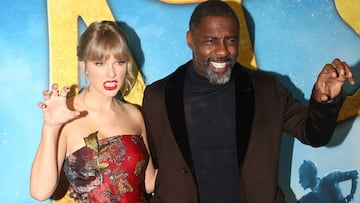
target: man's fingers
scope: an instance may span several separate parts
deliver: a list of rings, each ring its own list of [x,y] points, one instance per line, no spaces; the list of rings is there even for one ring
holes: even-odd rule
[[[349,65],[345,62],[338,59],[336,59],[329,65],[333,66],[331,67],[327,65],[327,71],[329,74],[330,72],[332,76],[340,79],[345,81],[347,79],[351,85],[353,85],[355,84],[355,80],[353,77],[352,71]]]
[[[355,80],[353,76],[352,71],[349,65],[345,62],[343,62],[345,73],[346,77],[351,85],[354,85],[355,84]]]
[[[333,66],[334,70],[335,73],[336,71],[336,77],[345,77],[345,65],[347,64],[345,64],[341,61],[339,59],[335,59],[332,63],[331,65]]]

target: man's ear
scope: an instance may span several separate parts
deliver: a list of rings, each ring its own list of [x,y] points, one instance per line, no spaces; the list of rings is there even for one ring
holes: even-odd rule
[[[192,34],[191,31],[187,31],[186,35],[186,39],[188,47],[191,49],[193,48]]]

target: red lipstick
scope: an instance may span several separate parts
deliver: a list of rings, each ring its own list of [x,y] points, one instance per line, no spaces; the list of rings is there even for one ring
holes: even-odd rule
[[[117,87],[117,80],[114,80],[110,81],[105,81],[103,84],[103,86],[105,90],[115,90]]]

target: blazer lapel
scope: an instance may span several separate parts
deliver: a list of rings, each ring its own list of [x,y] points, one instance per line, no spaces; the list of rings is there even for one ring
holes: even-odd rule
[[[183,98],[183,93],[185,74],[187,69],[190,65],[190,61],[184,65],[177,69],[173,75],[169,79],[166,85],[165,90],[165,102],[170,124],[174,135],[183,157],[190,168],[192,169],[192,161],[190,148],[189,141],[187,133],[186,128]]]
[[[254,110],[254,93],[253,84],[250,76],[248,72],[243,69],[238,63],[234,68],[235,85],[236,97],[236,131],[237,141],[238,161],[239,169],[241,170],[244,161],[248,146],[250,137],[253,120]]]

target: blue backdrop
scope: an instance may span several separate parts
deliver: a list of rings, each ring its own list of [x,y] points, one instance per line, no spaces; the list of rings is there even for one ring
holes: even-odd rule
[[[42,100],[41,92],[49,86],[49,56],[47,2],[43,0],[24,1],[20,0],[0,1],[0,17],[1,21],[0,42],[1,53],[0,58],[0,154],[1,158],[0,189],[0,202],[37,202],[29,196],[29,175],[32,161],[40,139],[42,120],[42,115],[36,104]],[[310,95],[313,83],[324,64],[330,62],[337,57],[348,62],[353,67],[355,76],[359,76],[360,44],[360,36],[339,15],[333,0],[310,1],[294,0],[273,1],[269,0],[244,0],[243,3],[258,68],[274,72],[293,91],[295,96],[306,103]],[[126,23],[133,33],[131,41],[138,46],[135,56],[142,71],[147,84],[163,77],[191,58],[191,53],[186,45],[185,36],[190,15],[196,4],[171,4],[153,0],[108,0],[107,3],[115,19]],[[332,141],[328,146],[314,149],[303,145],[288,136],[284,138],[279,180],[290,202],[293,202],[309,191],[304,191],[298,182],[298,169],[304,159],[317,162],[320,177],[333,170],[360,169],[360,162],[357,158],[359,143],[358,135],[360,130],[359,120],[356,114],[339,123]],[[347,87],[348,94],[354,94],[359,85],[358,81],[355,87]],[[343,183],[344,193],[348,193],[349,183]],[[360,198],[358,190],[355,194],[355,201]],[[360,22],[359,15],[354,17]]]

